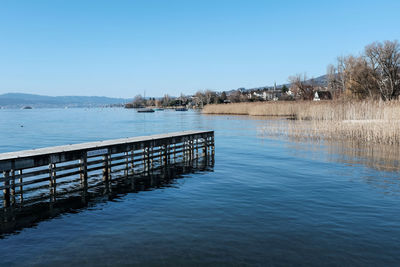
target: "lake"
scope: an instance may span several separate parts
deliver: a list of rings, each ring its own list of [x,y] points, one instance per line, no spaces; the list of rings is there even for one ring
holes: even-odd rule
[[[158,111],[154,113],[138,113],[133,110],[107,108],[109,109],[58,109],[0,110],[0,153],[51,146],[187,130],[215,130],[215,162],[210,166],[186,169],[181,166],[174,166],[167,175],[160,175],[155,183],[149,183],[146,177],[141,178],[141,189],[130,190],[122,183],[112,195],[99,195],[83,205],[77,204],[71,205],[55,214],[43,217],[30,224],[0,235],[0,266],[28,266],[81,265],[90,266],[119,265],[182,266],[230,266],[234,265],[255,266],[344,266],[398,266],[400,262],[400,206],[399,147],[365,146],[348,143],[301,142],[278,136],[269,136],[264,133],[265,127],[270,127],[271,121],[267,119],[241,116],[208,116],[195,112]],[[35,213],[38,209],[29,211]]]

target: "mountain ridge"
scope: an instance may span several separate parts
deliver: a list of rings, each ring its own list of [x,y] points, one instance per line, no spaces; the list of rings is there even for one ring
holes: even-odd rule
[[[310,78],[305,81],[307,83],[312,83],[317,86],[327,86],[327,75],[322,75],[315,78]],[[260,89],[272,89],[275,87],[273,86],[264,86],[262,87],[258,87],[246,89],[246,91],[248,91]],[[284,86],[290,87],[291,85],[291,83],[288,83],[284,84],[276,85],[276,88],[279,89],[283,87]]]
[[[112,105],[122,105],[132,100],[129,99],[119,98],[115,98],[100,96],[49,96],[33,94],[19,93],[6,93],[0,95],[0,107],[13,108],[20,108],[25,106],[38,107],[98,107]]]
[[[28,106],[35,108],[49,108],[72,107],[94,107],[117,106],[122,106],[127,103],[132,102],[132,99],[107,97],[103,96],[50,96],[34,94],[20,93],[6,93],[0,95],[0,108],[21,108]],[[327,82],[327,75],[323,75],[315,78],[308,79],[306,82],[311,83],[311,81],[318,86],[326,86]],[[244,89],[244,91],[263,90],[270,90],[274,88],[274,86],[263,86],[252,88]],[[281,89],[285,85],[289,87],[290,83],[282,84],[276,86],[277,89]],[[233,90],[228,91],[229,92],[233,92]]]

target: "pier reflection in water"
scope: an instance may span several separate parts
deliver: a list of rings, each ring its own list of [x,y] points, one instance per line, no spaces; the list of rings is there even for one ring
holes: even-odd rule
[[[118,176],[114,179],[104,180],[99,178],[94,186],[86,187],[71,187],[68,192],[55,199],[50,195],[42,195],[41,201],[29,202],[16,202],[12,205],[8,207],[3,207],[0,212],[0,239],[10,234],[17,233],[25,228],[33,227],[42,221],[46,221],[66,213],[77,213],[89,207],[93,207],[97,204],[109,201],[114,201],[127,194],[136,193],[143,191],[148,191],[176,186],[177,179],[183,178],[190,174],[213,171],[214,161],[214,155],[210,154],[202,157],[177,163],[172,163],[126,176]]]
[[[29,149],[33,145],[44,147],[66,143],[92,142],[101,139],[113,139],[122,136],[143,135],[189,129],[214,129],[216,144],[215,165],[210,173],[186,174],[184,179],[176,179],[159,187],[154,183],[153,191],[138,191],[140,182],[131,193],[120,192],[115,198],[110,198],[116,191],[111,187],[111,194],[99,195],[83,206],[81,195],[75,192],[76,206],[55,217],[23,229],[17,234],[4,234],[0,244],[1,266],[96,266],[100,265],[119,266],[225,266],[229,265],[262,266],[323,266],[327,265],[346,266],[398,266],[400,261],[400,195],[391,193],[400,188],[398,183],[389,183],[399,178],[398,171],[390,171],[389,149],[381,153],[383,160],[378,159],[377,148],[371,146],[371,152],[362,151],[337,144],[296,142],[279,137],[275,139],[259,134],[258,129],[270,123],[264,119],[228,116],[205,116],[191,111],[182,113],[168,112],[141,114],[122,109],[68,110],[32,110],[31,115],[21,111],[1,111],[0,125],[5,125],[0,132],[2,152]],[[388,189],[382,190],[376,186],[385,184]],[[23,129],[18,128],[17,122],[26,125]],[[57,193],[56,205],[62,201]],[[58,183],[57,192],[61,194],[62,188]],[[47,180],[46,194],[50,191]],[[100,194],[105,187],[99,187]],[[46,203],[49,210],[49,198]]]

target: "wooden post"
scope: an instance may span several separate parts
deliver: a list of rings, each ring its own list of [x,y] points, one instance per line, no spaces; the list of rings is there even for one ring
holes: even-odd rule
[[[185,136],[183,143],[184,143],[183,148],[183,158],[184,160],[182,161],[186,162],[188,157],[188,138]]]
[[[171,147],[170,149],[170,144],[168,143],[166,147],[166,152],[167,164],[170,164],[170,153]]]
[[[80,175],[81,183],[84,188],[87,188],[87,181],[88,177],[87,168],[87,155],[86,151],[82,154],[82,158],[80,160],[80,165],[81,163],[80,170]]]
[[[207,140],[207,156],[211,155],[210,154],[210,138],[208,135]]]
[[[176,143],[174,143],[173,152],[173,161],[175,164],[176,160]]]
[[[190,138],[188,137],[186,137],[186,147],[187,161],[189,160],[190,162],[190,156],[191,158],[190,151]]]
[[[23,202],[23,184],[22,186],[23,181],[22,174],[23,174],[23,170],[21,168],[19,171],[19,180],[20,188],[19,186],[20,200],[21,205]]]
[[[133,175],[135,171],[134,170],[135,165],[134,160],[134,150],[135,152],[134,148],[132,148],[131,153],[131,165],[132,173]]]
[[[191,138],[187,137],[187,141],[186,144],[187,142],[186,149],[187,157],[187,161],[190,161],[191,156],[190,149],[190,139]]]
[[[216,155],[215,154],[215,143],[214,136],[212,136],[211,139],[211,144],[212,156]]]
[[[207,137],[203,137],[203,156],[206,157],[207,155],[208,146],[207,141]]]
[[[149,143],[147,151],[147,171],[150,171],[151,169],[151,159],[150,159],[152,150],[151,145],[150,143]]]
[[[165,144],[163,146],[163,157],[164,165],[166,166],[168,163],[167,157],[168,151],[168,146],[169,145]]]
[[[108,172],[109,180],[112,180],[112,166],[111,168],[112,162],[112,158],[111,149],[110,147],[108,154]]]
[[[81,195],[81,200],[83,204],[86,204],[87,202],[87,194],[88,182],[87,163],[87,151],[82,151],[81,155],[81,159],[79,160],[80,164],[79,170],[80,172],[81,190],[82,188]]]
[[[159,151],[157,155],[158,155],[159,160],[159,164],[160,166],[163,165],[163,156],[164,146],[162,145],[159,146]]]
[[[190,160],[192,161],[194,158],[194,140],[193,136],[191,137],[190,138]]]
[[[153,144],[150,144],[149,156],[150,164],[150,168],[153,169],[153,160],[154,152],[154,148]]]
[[[181,150],[182,152],[181,151],[182,155],[182,161],[186,160],[185,159],[185,139],[183,139],[181,146],[182,146]]]
[[[3,172],[4,178],[4,184],[5,188],[3,190],[3,195],[4,207],[8,207],[10,203],[10,196],[9,179],[9,171],[5,171]]]
[[[164,157],[163,155],[164,147],[163,145],[159,145],[158,153],[157,155],[158,161],[160,166],[163,165],[163,161]]]
[[[199,144],[199,140],[197,137],[195,141],[196,141],[196,146],[195,144],[196,150],[196,158],[200,157],[199,156],[199,146],[198,148]]]
[[[125,153],[124,151],[125,159],[125,168],[124,172],[125,176],[128,176],[129,166],[129,153],[127,150]]]
[[[54,163],[50,163],[49,166],[49,177],[50,195],[50,199],[52,202],[56,200],[56,166]]]
[[[108,181],[109,177],[109,155],[107,154],[103,156],[103,181]]]
[[[143,162],[143,171],[147,170],[146,169],[146,154],[147,156],[146,151],[146,147],[144,147],[143,150],[143,156],[142,154]]]
[[[11,204],[14,205],[15,203],[15,171],[13,168],[11,171]]]
[[[196,168],[198,167],[199,153],[198,147],[199,143],[199,139],[197,136],[195,139],[195,160]]]

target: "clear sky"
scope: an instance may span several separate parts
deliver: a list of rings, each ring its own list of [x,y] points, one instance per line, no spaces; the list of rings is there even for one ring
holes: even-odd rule
[[[284,83],[290,75],[305,72],[312,78],[326,73],[326,65],[334,62],[338,55],[359,54],[366,44],[376,41],[400,39],[400,0],[326,1],[284,1],[218,0],[180,1],[168,0],[162,1],[76,0],[0,0],[0,94],[8,92],[19,92],[49,95],[93,95],[119,97],[132,97],[145,91],[147,96],[190,94],[203,89],[226,90],[242,87],[247,88]]]

